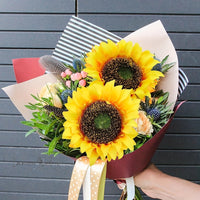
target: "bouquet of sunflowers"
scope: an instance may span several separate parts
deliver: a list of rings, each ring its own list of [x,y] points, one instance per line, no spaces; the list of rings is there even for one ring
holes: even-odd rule
[[[27,108],[34,110],[33,114],[34,118],[29,121],[21,122],[34,128],[27,133],[27,135],[35,131],[49,138],[47,145],[49,147],[48,154],[56,154],[60,152],[73,157],[78,158],[84,155],[88,156],[91,166],[99,158],[103,160],[107,159],[109,161],[122,158],[124,154],[130,153],[140,147],[166,124],[169,117],[173,112],[167,102],[168,94],[161,91],[154,91],[159,80],[164,74],[173,64],[165,64],[167,57],[160,63],[149,51],[142,52],[141,48],[138,43],[133,46],[132,42],[126,42],[123,40],[116,44],[111,41],[96,46],[84,57],[79,59],[75,58],[72,66],[60,62],[55,60],[49,56],[44,56],[40,58],[40,62],[45,69],[58,77],[59,82],[53,83],[48,83],[42,87],[38,96],[33,96],[38,103],[26,105]],[[58,65],[50,65],[54,62],[58,62]],[[53,150],[58,148],[59,152]],[[107,50],[111,47],[111,51]]]
[[[162,81],[168,72],[176,63],[168,61],[169,54],[161,58],[148,50],[143,50],[139,43],[126,40],[121,40],[117,43],[108,40],[92,47],[91,52],[83,52],[82,56],[78,57],[74,57],[71,64],[60,61],[50,56],[42,56],[39,61],[41,65],[49,74],[29,81],[29,86],[37,81],[36,92],[31,94],[33,101],[29,101],[26,106],[31,114],[22,123],[33,128],[25,134],[27,136],[36,131],[49,149],[46,154],[52,154],[56,155],[62,153],[73,158],[76,162],[71,181],[68,198],[77,200],[79,193],[74,194],[74,182],[76,178],[77,169],[82,170],[86,165],[85,172],[79,171],[84,180],[88,175],[88,170],[91,166],[90,172],[95,171],[89,178],[91,182],[97,180],[97,172],[102,171],[98,179],[97,189],[88,189],[88,184],[85,190],[91,194],[85,199],[103,199],[104,189],[102,180],[105,180],[105,176],[111,179],[116,179],[125,178],[127,185],[127,191],[133,180],[129,178],[140,172],[148,165],[155,150],[162,138],[167,127],[172,119],[173,107],[174,103],[171,99],[176,99],[176,93],[168,100],[170,92],[162,90]],[[136,189],[136,194],[128,191],[128,199],[141,199],[140,195]],[[135,163],[135,158],[139,163]],[[94,176],[94,180],[90,177]]]

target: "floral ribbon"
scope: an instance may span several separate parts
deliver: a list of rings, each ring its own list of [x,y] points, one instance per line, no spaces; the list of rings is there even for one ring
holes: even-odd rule
[[[89,161],[87,157],[82,157],[78,159],[77,159],[75,164],[73,170],[70,183],[68,196],[68,200],[78,200],[81,187],[83,184],[83,196],[84,200],[103,200],[104,198],[104,190],[105,186],[106,170],[107,162],[105,161],[99,160],[98,159],[94,165],[90,166]]]

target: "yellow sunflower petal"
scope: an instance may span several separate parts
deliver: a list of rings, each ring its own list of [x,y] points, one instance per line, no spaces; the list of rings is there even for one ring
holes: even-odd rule
[[[133,60],[137,63],[139,59],[140,58],[142,53],[142,49],[137,42],[133,47],[132,49],[131,56]]]
[[[82,137],[80,135],[76,134],[71,138],[70,145],[71,147],[75,148],[80,147],[82,139]]]
[[[107,158],[107,159],[109,163],[112,159],[110,155],[108,153]]]
[[[71,132],[71,131],[70,127],[65,127],[65,129],[62,135],[62,139],[71,139],[71,135],[72,137]]]
[[[141,55],[140,60],[139,58],[138,64],[142,66],[146,66],[145,65],[150,62],[150,64],[152,65],[150,69],[148,70],[151,70],[153,66],[159,62],[157,61],[154,59],[153,58],[153,54],[152,54],[148,51],[144,51]],[[155,62],[151,62],[149,61],[154,61],[154,60],[156,61],[154,65],[154,63]]]
[[[110,155],[111,159],[115,160],[117,156],[117,149],[116,149],[114,144],[110,145],[110,146],[108,154]]]
[[[126,135],[121,139],[123,144],[132,151],[133,151],[133,148],[135,144],[134,140],[129,137],[129,136]]]
[[[127,134],[128,135],[133,136],[133,138],[137,136],[137,133],[133,127],[137,127],[137,123],[133,120],[134,121],[128,124],[126,124],[126,126],[122,129],[123,133]]]
[[[95,163],[99,156],[96,151],[96,149],[92,149],[91,151],[87,151],[87,155],[89,159],[90,165],[93,165]]]
[[[108,153],[110,146],[106,144],[101,144],[100,146],[101,150],[103,153],[103,158],[104,156],[105,158]]]
[[[143,91],[142,88],[137,88],[135,92],[135,93],[138,97],[138,98],[142,99],[146,96],[147,96],[149,95],[145,95],[144,89]]]
[[[97,153],[102,160],[105,160],[105,156],[106,157],[104,153],[101,149],[101,147],[100,149],[98,144],[96,148]]]
[[[87,141],[85,141],[83,140],[80,145],[80,152],[83,153],[87,151],[87,150],[91,148],[91,146],[89,142]]]
[[[124,152],[123,151],[119,151],[118,154],[118,159],[120,159],[124,156]]]

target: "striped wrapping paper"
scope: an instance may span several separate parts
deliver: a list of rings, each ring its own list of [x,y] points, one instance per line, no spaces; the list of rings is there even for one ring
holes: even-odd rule
[[[80,57],[82,53],[89,52],[94,45],[98,45],[100,42],[105,41],[105,42],[109,39],[116,43],[117,42],[122,39],[122,38],[104,29],[86,21],[77,17],[73,16],[72,16],[68,23],[57,44],[56,47],[53,52],[53,57],[58,60],[64,62],[68,64],[71,64],[74,56]],[[179,80],[178,97],[181,95],[188,83],[189,82],[187,77],[181,68],[179,68]]]

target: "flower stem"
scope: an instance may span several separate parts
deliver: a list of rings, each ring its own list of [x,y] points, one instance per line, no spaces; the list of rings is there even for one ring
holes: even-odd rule
[[[136,186],[135,189],[135,200],[143,200],[142,196],[141,196],[140,192]]]

